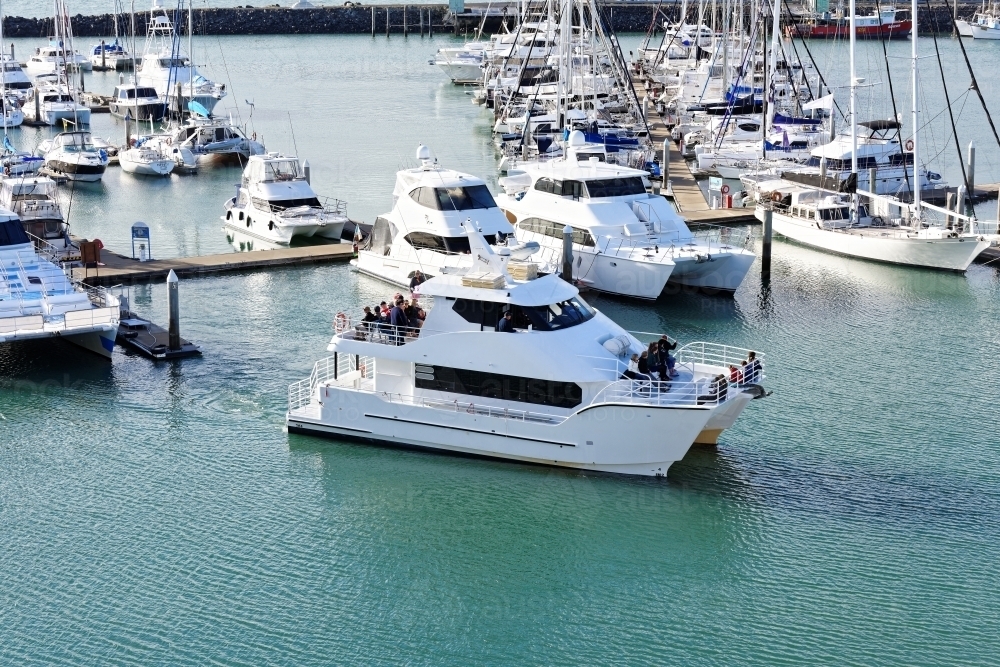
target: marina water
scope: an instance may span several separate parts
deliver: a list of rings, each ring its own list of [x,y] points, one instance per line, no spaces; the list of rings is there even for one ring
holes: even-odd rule
[[[587,296],[593,304],[628,329],[667,332],[682,341],[714,340],[768,351],[770,399],[755,402],[717,448],[696,448],[662,480],[633,479],[401,451],[288,435],[282,431],[288,383],[305,376],[328,342],[333,313],[384,300],[394,289],[339,265],[182,281],[182,335],[203,345],[204,358],[160,365],[116,351],[112,364],[64,346],[21,344],[0,350],[0,664],[334,664],[990,664],[1000,655],[997,550],[1000,545],[1000,457],[996,402],[1000,393],[1000,270],[977,264],[963,277],[851,261],[777,241],[772,283],[750,278],[730,300],[680,293],[651,305]],[[389,208],[395,169],[408,165],[417,141],[431,146],[444,165],[496,179],[488,116],[425,61],[446,39],[307,36],[206,39],[196,46],[231,92],[224,104],[254,100],[253,126],[269,147],[309,159],[317,192],[349,200],[351,216],[368,221]],[[110,169],[103,185],[70,188],[72,231],[128,253],[128,227],[139,218],[151,224],[154,257],[193,255],[231,250],[218,218],[240,170],[215,167],[192,177],[140,181]],[[131,304],[143,315],[165,320],[165,285],[133,286]],[[998,180],[997,155],[982,136],[977,181]],[[119,121],[95,115],[96,135],[125,136]],[[109,93],[117,75],[93,73],[87,88]],[[16,144],[31,147],[41,131],[25,128],[11,133]]]

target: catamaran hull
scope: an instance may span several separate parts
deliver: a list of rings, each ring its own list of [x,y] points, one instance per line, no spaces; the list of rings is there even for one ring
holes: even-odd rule
[[[820,229],[814,225],[801,224],[787,216],[775,212],[772,217],[773,231],[794,241],[822,250],[856,258],[894,264],[960,272],[964,272],[978,255],[989,245],[989,241],[980,241],[962,237],[937,239],[919,238],[900,238],[874,228],[869,232],[857,234]],[[761,220],[764,212],[758,209],[756,214]]]
[[[223,218],[226,227],[247,235],[269,242],[285,245],[289,244],[294,237],[303,237],[307,238],[317,236],[324,238],[340,240],[344,225],[343,221],[320,224],[278,225],[270,226],[260,218],[260,222],[252,219],[249,226],[237,220],[227,220]]]
[[[557,424],[545,424],[478,414],[473,404],[457,403],[455,411],[389,402],[378,395],[331,387],[319,387],[319,406],[314,403],[287,413],[288,432],[363,441],[368,443],[501,459],[519,462],[631,475],[665,476],[670,466],[684,456],[714,416],[711,409],[699,407],[672,408],[609,404],[586,408]],[[622,428],[627,424],[629,437],[622,438]]]
[[[114,330],[106,332],[102,331],[97,331],[88,333],[66,336],[65,339],[69,342],[80,347],[110,360],[112,356],[115,340],[117,333],[117,327]]]
[[[454,84],[470,84],[481,83],[483,76],[483,71],[479,63],[447,63],[439,62],[438,65],[445,73]]]
[[[722,254],[701,259],[684,257],[675,258],[675,267],[670,277],[670,283],[717,293],[732,294],[743,282],[755,260],[754,253],[746,253]]]
[[[168,176],[173,170],[174,166],[174,162],[169,159],[156,160],[148,162],[141,162],[129,160],[121,154],[119,156],[119,163],[123,171],[137,175],[148,176]]]
[[[65,121],[73,124],[82,125],[89,125],[91,121],[91,112],[89,109],[75,110],[48,110],[42,109],[42,122],[52,126],[60,125]]]

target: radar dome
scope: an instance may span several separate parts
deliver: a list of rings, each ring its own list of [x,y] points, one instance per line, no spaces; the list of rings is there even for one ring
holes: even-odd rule
[[[427,161],[432,159],[431,152],[429,148],[422,144],[418,146],[416,153],[416,158],[421,161]]]
[[[575,130],[570,133],[568,140],[569,146],[574,147],[578,147],[582,146],[586,144],[586,139],[583,131]]]

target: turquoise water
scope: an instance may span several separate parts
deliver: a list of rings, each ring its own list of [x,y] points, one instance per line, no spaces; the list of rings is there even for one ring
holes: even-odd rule
[[[203,345],[205,357],[166,366],[117,352],[111,365],[64,345],[21,344],[0,349],[0,664],[725,664],[978,665],[998,662],[1000,462],[995,432],[1000,380],[1000,271],[977,264],[964,278],[857,262],[778,242],[770,287],[751,277],[732,300],[680,294],[649,305],[593,296],[592,303],[629,329],[667,332],[683,341],[716,340],[768,351],[771,398],[755,402],[716,448],[696,448],[662,480],[633,479],[384,449],[283,433],[287,384],[304,376],[325,352],[333,312],[382,299],[394,289],[339,265],[182,281],[183,335]],[[255,95],[257,131],[283,151],[293,142],[284,111],[291,111],[299,151],[313,163],[318,190],[347,198],[356,216],[367,220],[388,207],[394,172],[423,139],[449,164],[480,174],[492,173],[487,116],[424,62],[432,46],[425,41],[319,37],[223,43],[239,99]],[[126,182],[112,173],[102,190],[79,197],[74,227],[118,247],[136,216],[155,223],[153,245],[180,255],[226,249],[217,216],[239,172],[223,168],[158,184]],[[165,320],[165,289],[154,285],[133,287],[132,302],[141,313]]]

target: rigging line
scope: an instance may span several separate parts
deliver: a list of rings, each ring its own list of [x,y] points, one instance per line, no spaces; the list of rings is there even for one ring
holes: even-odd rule
[[[886,44],[887,39],[879,39],[881,44],[885,61],[888,85],[894,114],[894,120],[899,121],[899,115],[896,104]],[[906,168],[904,159],[903,171],[904,181],[908,190],[911,186],[909,180],[909,172]],[[880,17],[882,16],[880,0],[876,0],[876,11]],[[919,180],[917,173],[917,166],[914,164],[914,177],[918,184]],[[874,193],[875,189],[875,184],[870,184],[870,188]],[[915,31],[916,26],[913,27],[914,33],[913,39],[916,39]],[[898,136],[899,130],[896,131]]]
[[[959,45],[969,73],[971,77],[970,89],[975,90],[988,121],[993,134],[999,146],[1000,144],[1000,136],[995,126],[991,115],[987,107],[970,62],[962,40],[963,39],[959,38]],[[949,13],[955,33],[958,34],[958,28],[955,22],[955,17],[951,11]]]
[[[966,194],[971,202],[974,194],[968,176],[960,142],[958,136],[951,104],[947,87],[947,83],[938,45],[936,26],[932,23],[931,30],[947,108],[952,131],[955,141],[964,184],[966,188]],[[919,187],[918,171],[919,165],[914,164],[916,187]],[[925,0],[925,6],[930,14],[930,0]],[[956,202],[956,208],[963,207],[966,202]],[[973,204],[971,217],[975,220],[975,210]]]
[[[832,89],[825,79],[813,56],[809,47],[804,38],[799,31],[798,24],[793,23],[794,33],[790,40],[793,44],[794,49],[795,37],[798,37],[802,42],[810,61],[817,73],[820,83],[824,85],[832,93]],[[834,105],[844,121],[846,122],[847,116],[841,108],[834,97],[833,101]],[[793,16],[787,0],[782,1],[789,16]]]

